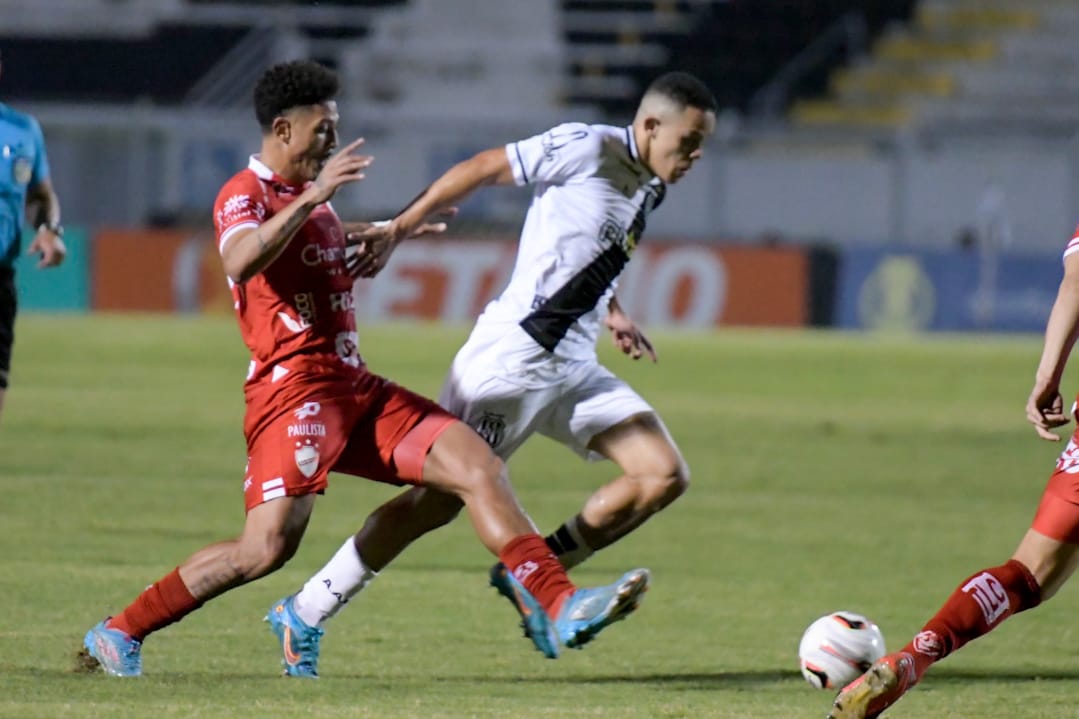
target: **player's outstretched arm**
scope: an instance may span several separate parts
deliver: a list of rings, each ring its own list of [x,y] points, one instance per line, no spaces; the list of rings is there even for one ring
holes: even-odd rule
[[[479,187],[486,185],[512,184],[514,180],[512,170],[504,147],[498,147],[480,152],[469,159],[458,163],[436,180],[390,222],[396,242],[412,236],[428,217],[457,204]]]
[[[350,274],[354,279],[360,277],[369,278],[378,274],[386,265],[396,245],[396,241],[390,221],[377,222],[352,222],[344,224],[347,250],[347,264]],[[405,239],[409,239],[444,233],[448,227],[446,220],[452,219],[457,213],[457,207],[450,207],[438,213],[439,219],[424,222]]]
[[[1026,414],[1039,436],[1047,440],[1056,441],[1060,439],[1051,429],[1065,424],[1070,420],[1063,409],[1063,400],[1060,394],[1059,385],[1066,363],[1079,334],[1079,253],[1067,256],[1064,262],[1065,274],[1059,288],[1057,297],[1047,323],[1043,351],[1036,374],[1035,383],[1026,405]]]
[[[370,156],[353,154],[363,142],[362,138],[352,142],[329,158],[314,181],[287,206],[258,227],[239,231],[226,245],[222,252],[222,260],[225,271],[234,282],[243,283],[269,266],[281,253],[315,208],[331,199],[340,186],[364,179],[363,171],[374,159]]]

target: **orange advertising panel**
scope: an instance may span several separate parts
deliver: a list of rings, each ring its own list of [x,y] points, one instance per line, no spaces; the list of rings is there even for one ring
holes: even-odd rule
[[[808,324],[809,261],[803,248],[758,248],[699,243],[653,243],[640,246],[618,280],[617,296],[630,315],[647,327],[710,328],[723,325],[800,326]],[[361,323],[410,319],[469,324],[506,285],[513,270],[517,245],[512,241],[455,239],[405,242],[395,252],[388,266],[374,279],[356,283],[356,308]],[[96,235],[93,255],[92,308],[100,310],[173,311],[231,311],[231,298],[217,252],[208,233],[167,230],[108,230]]]
[[[722,325],[801,326],[808,323],[808,258],[801,248],[724,247],[704,242],[641,245],[619,279],[618,298],[630,314],[645,325],[707,328]],[[396,250],[388,267],[374,280],[357,282],[357,308],[361,321],[388,321],[407,318],[461,323],[470,322],[507,283],[512,272],[516,247],[513,242],[486,241],[409,241]]]
[[[156,229],[107,229],[95,234],[93,249],[91,287],[91,307],[96,310],[115,311],[185,311],[228,310],[232,305],[226,279],[209,233]]]
[[[720,250],[719,254],[727,269],[729,284],[721,324],[759,326],[805,326],[808,322],[809,263],[806,251],[795,248],[768,248],[733,247]]]

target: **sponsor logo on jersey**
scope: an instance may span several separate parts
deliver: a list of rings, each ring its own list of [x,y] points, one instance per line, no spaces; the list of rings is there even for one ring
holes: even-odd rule
[[[310,401],[304,403],[304,405],[298,409],[294,410],[294,416],[299,420],[301,420],[318,415],[321,410],[320,402]]]
[[[244,194],[238,194],[230,197],[224,202],[217,216],[218,224],[224,227],[230,225],[239,219],[252,216],[261,222],[265,218],[266,210],[263,205],[252,200],[251,196]]]
[[[570,132],[557,134],[551,130],[542,137],[541,143],[545,160],[549,161],[553,160],[558,150],[570,143],[588,137],[588,132],[584,130],[577,130]]]
[[[315,440],[309,439],[295,442],[294,458],[298,469],[306,478],[311,478],[318,469],[320,456],[319,453],[319,445]]]
[[[493,448],[497,448],[503,439],[506,423],[504,415],[491,412],[485,411],[476,423],[475,428],[476,432]]]
[[[335,348],[342,361],[351,366],[356,367],[360,366],[360,360],[358,352],[358,333],[354,331],[346,331],[338,333],[335,339]]]
[[[310,327],[316,316],[316,305],[313,291],[294,294],[294,305],[299,316],[300,324],[304,327]]]
[[[354,296],[351,290],[347,291],[329,293],[330,306],[332,311],[351,312],[354,307]]]
[[[962,591],[968,594],[975,600],[982,612],[986,623],[990,627],[1010,609],[1010,602],[1006,590],[997,578],[988,572],[983,572],[970,580],[962,587]]]
[[[306,423],[300,423],[289,425],[287,432],[287,437],[325,437],[327,433],[325,425],[319,422],[308,422]]]
[[[299,333],[310,327],[310,324],[302,319],[297,319],[292,317],[285,312],[282,311],[277,313],[278,317],[292,333]]]
[[[612,219],[607,219],[601,226],[599,232],[599,241],[606,247],[617,245],[627,252],[627,256],[631,251],[627,239],[626,233],[623,227],[616,221]]]
[[[343,262],[345,259],[345,248],[342,246],[326,246],[316,243],[310,243],[303,248],[300,256],[305,265],[312,267]]]

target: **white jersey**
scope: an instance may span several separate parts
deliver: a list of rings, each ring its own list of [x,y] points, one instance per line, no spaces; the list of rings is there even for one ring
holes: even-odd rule
[[[484,309],[462,354],[496,356],[505,369],[524,370],[594,359],[597,336],[619,276],[641,238],[647,214],[662,202],[666,185],[641,163],[631,127],[564,123],[540,135],[506,145],[506,152],[517,184],[533,186],[533,198],[522,229],[516,263],[508,287]]]

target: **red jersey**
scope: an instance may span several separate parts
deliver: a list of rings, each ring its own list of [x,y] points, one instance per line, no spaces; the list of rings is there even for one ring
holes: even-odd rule
[[[1073,237],[1066,246],[1063,256],[1066,257],[1079,250],[1079,227],[1077,227],[1073,235]]]
[[[327,375],[352,381],[361,373],[352,292],[353,282],[346,267],[344,230],[341,222],[328,202],[317,206],[274,262],[244,284],[229,282],[242,336],[252,355],[246,386],[249,392],[259,387],[278,390],[299,374]],[[214,205],[214,221],[219,252],[241,229],[256,228],[296,199],[306,186],[291,186],[253,155],[248,166],[225,183]]]

